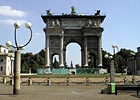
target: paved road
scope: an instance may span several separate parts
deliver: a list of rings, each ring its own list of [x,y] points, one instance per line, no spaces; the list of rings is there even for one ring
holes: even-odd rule
[[[127,100],[140,100],[140,97],[136,97],[136,94],[120,94],[116,96],[117,95],[101,94],[100,93],[101,89],[106,87],[102,85],[92,85],[88,86],[82,85],[73,85],[69,86],[55,85],[51,86],[39,85],[27,86],[26,84],[22,84],[21,87],[21,91],[20,95],[12,95],[12,86],[11,86],[7,83],[8,84],[4,84],[0,83],[0,100]]]

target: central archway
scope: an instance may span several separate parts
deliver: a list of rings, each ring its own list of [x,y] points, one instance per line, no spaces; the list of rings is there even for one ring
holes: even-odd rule
[[[76,68],[76,66],[79,66],[80,68],[81,64],[81,48],[79,44],[75,42],[73,42],[69,43],[66,47],[66,61],[67,67],[71,67]],[[74,66],[71,65],[72,63],[73,65]]]

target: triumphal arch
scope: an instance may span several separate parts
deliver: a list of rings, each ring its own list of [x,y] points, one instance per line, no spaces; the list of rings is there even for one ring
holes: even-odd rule
[[[50,67],[52,66],[53,58],[54,55],[59,55],[59,63],[60,63],[59,67],[63,68],[66,62],[66,47],[69,43],[73,42],[78,43],[81,47],[81,65],[85,67],[88,67],[88,56],[91,52],[93,54],[96,59],[95,61],[95,65],[98,66],[102,66],[102,33],[104,29],[103,28],[101,25],[105,18],[105,15],[101,15],[100,12],[100,10],[96,10],[98,11],[91,15],[89,15],[77,14],[74,8],[72,6],[71,14],[66,14],[62,13],[61,15],[56,15],[52,14],[50,10],[47,10],[47,11],[46,15],[43,15],[41,16],[46,26],[44,29],[45,34],[46,38],[45,45],[46,43],[46,67]]]

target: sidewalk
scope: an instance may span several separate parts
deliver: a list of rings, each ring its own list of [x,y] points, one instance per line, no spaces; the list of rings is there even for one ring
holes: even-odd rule
[[[21,85],[21,91],[20,95],[12,95],[12,86],[11,86],[8,84],[4,84],[0,83],[0,100],[123,100],[127,99],[128,100],[139,100],[140,98],[136,97],[135,94],[121,94],[117,95],[105,94],[100,94],[101,89],[106,87],[107,86],[99,85],[94,85],[86,86],[82,85],[66,86],[53,86],[37,85],[29,86],[25,85]]]

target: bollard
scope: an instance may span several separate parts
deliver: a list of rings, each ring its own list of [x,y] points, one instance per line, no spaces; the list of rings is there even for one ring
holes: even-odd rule
[[[12,76],[10,79],[10,85],[13,85],[14,83]]]
[[[70,85],[70,81],[68,76],[66,80],[66,85],[69,86]]]
[[[28,78],[28,85],[31,86],[32,84],[32,79],[30,78]]]
[[[136,80],[135,76],[132,76],[132,83],[135,84],[136,84]]]
[[[51,85],[51,81],[49,77],[48,77],[47,81],[47,85],[50,86]]]
[[[89,78],[86,78],[86,86],[90,86],[89,85],[90,81],[89,83]]]
[[[125,85],[127,82],[127,78],[125,76],[123,80],[124,82]]]
[[[3,83],[6,84],[7,82],[6,77],[3,77]]]
[[[109,78],[107,76],[105,79],[105,85],[108,85],[109,81]]]

